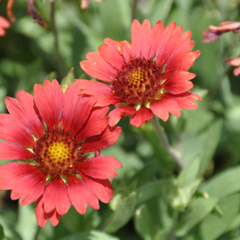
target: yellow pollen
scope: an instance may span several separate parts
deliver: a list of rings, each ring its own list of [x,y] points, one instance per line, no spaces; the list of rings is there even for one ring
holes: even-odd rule
[[[125,78],[127,79],[129,84],[134,84],[132,85],[140,86],[140,84],[144,82],[147,76],[148,72],[140,67],[137,67],[139,68],[132,70],[134,71],[129,72],[128,76]]]
[[[62,142],[54,142],[50,144],[48,148],[48,157],[54,161],[54,162],[58,162],[58,161],[62,162],[66,159],[71,157],[71,154],[70,149],[68,145]]]

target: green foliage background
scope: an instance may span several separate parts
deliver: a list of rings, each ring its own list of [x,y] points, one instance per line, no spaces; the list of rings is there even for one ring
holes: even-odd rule
[[[138,0],[136,18],[141,22],[147,18],[153,26],[157,20],[162,20],[165,26],[173,21],[184,26],[184,31],[192,30],[192,38],[195,42],[194,50],[201,50],[201,54],[190,71],[196,73],[194,92],[200,95],[203,99],[196,111],[182,111],[180,120],[172,115],[166,123],[161,122],[173,148],[183,156],[186,166],[180,173],[173,160],[167,153],[159,141],[151,121],[138,129],[129,125],[129,119],[121,120],[120,125],[123,131],[119,140],[116,144],[102,151],[102,155],[112,155],[122,162],[123,168],[118,171],[118,175],[112,182],[114,189],[114,199],[108,204],[102,204],[99,212],[88,207],[86,215],[79,215],[73,207],[62,217],[58,226],[54,228],[49,223],[39,231],[38,240],[52,239],[73,240],[115,240],[119,239],[130,240],[171,240],[175,239],[186,240],[240,240],[240,155],[239,151],[240,141],[240,86],[239,77],[232,76],[232,68],[223,61],[240,55],[239,34],[227,33],[211,44],[202,44],[201,30],[206,30],[210,24],[217,26],[224,21],[239,21],[240,5],[238,0]],[[54,38],[50,24],[50,4],[48,0],[36,0],[35,5],[44,21],[50,26],[46,29],[35,24],[27,12],[26,1],[18,0],[14,3],[13,11],[17,20],[7,32],[6,36],[0,38],[0,112],[6,112],[4,100],[6,96],[14,97],[20,89],[31,92],[35,83],[42,84],[44,80],[56,78],[60,81],[73,66],[75,78],[80,78],[83,73],[79,65],[80,60],[84,60],[87,52],[96,51],[106,37],[118,40],[130,40],[130,35],[133,0],[106,0],[100,4],[91,0],[89,9],[81,11],[79,0],[65,1],[55,1],[56,24],[58,32],[60,53],[62,59],[61,68],[58,67],[54,45]],[[0,239],[34,240],[38,229],[34,211],[34,204],[23,207],[18,207],[18,201],[10,201],[10,192],[0,191]],[[0,15],[5,17],[6,0],[0,1]]]

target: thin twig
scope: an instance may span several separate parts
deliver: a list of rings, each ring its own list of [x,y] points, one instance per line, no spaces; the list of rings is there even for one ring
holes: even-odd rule
[[[184,163],[182,159],[177,155],[176,154],[172,148],[169,144],[164,134],[157,118],[154,114],[153,117],[153,122],[155,127],[157,131],[157,133],[163,145],[166,150],[173,158],[179,166],[181,168],[185,167],[184,166]]]
[[[50,1],[51,5],[50,16],[51,27],[54,35],[55,43],[55,52],[57,67],[59,75],[59,78],[62,80],[64,77],[63,62],[59,51],[58,36],[57,30],[55,22],[55,4],[54,0],[52,0]]]
[[[38,227],[35,235],[34,240],[37,240],[41,229],[41,228],[38,224]]]
[[[132,14],[132,22],[136,17],[136,9],[138,0],[133,0]]]

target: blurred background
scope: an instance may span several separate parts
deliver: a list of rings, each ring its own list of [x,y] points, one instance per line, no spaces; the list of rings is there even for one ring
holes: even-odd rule
[[[197,110],[191,111],[182,110],[180,119],[173,116],[165,123],[161,122],[173,148],[181,154],[190,172],[198,171],[195,177],[189,177],[184,171],[179,175],[179,169],[160,143],[154,129],[152,122],[143,125],[140,129],[130,126],[128,117],[119,123],[123,130],[119,140],[116,144],[102,151],[102,155],[112,155],[122,162],[123,168],[118,171],[118,175],[112,182],[114,189],[114,199],[108,204],[102,204],[98,212],[89,207],[85,215],[78,214],[73,207],[61,219],[57,227],[53,228],[49,222],[42,230],[38,228],[34,212],[34,204],[23,207],[18,207],[18,201],[11,201],[9,191],[0,191],[0,235],[12,240],[57,239],[72,240],[77,239],[130,240],[169,240],[178,239],[187,240],[240,239],[240,215],[239,211],[240,201],[240,150],[240,78],[232,75],[233,67],[225,63],[227,59],[240,56],[239,34],[231,32],[223,34],[217,41],[203,45],[201,30],[206,30],[211,23],[216,26],[225,21],[239,21],[240,9],[240,0],[105,0],[101,2],[90,0],[88,9],[81,10],[79,0],[56,0],[54,8],[49,0],[35,0],[35,6],[48,28],[44,28],[33,21],[27,12],[26,1],[15,0],[12,10],[16,18],[4,37],[0,37],[0,113],[6,113],[4,98],[8,96],[15,97],[17,92],[22,89],[31,93],[35,83],[43,84],[44,80],[57,78],[60,82],[73,66],[75,78],[90,79],[79,66],[79,62],[85,59],[86,52],[96,52],[106,37],[116,40],[130,40],[131,20],[135,18],[141,22],[148,18],[153,26],[158,20],[162,20],[165,27],[173,21],[184,26],[183,31],[192,30],[192,38],[195,42],[193,50],[201,50],[201,54],[189,71],[197,74],[193,81],[195,86],[193,91],[203,98]],[[1,0],[0,5],[0,16],[6,17],[7,0]],[[54,10],[58,44],[56,52],[56,35],[51,23],[51,14]],[[1,161],[1,165],[8,161]]]

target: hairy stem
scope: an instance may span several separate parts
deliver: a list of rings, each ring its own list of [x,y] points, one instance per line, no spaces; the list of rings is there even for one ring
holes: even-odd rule
[[[54,0],[51,0],[50,3],[51,4],[50,17],[51,27],[54,35],[55,43],[55,55],[59,77],[62,80],[64,78],[64,74],[63,63],[59,50],[58,35],[55,20],[55,4]]]
[[[38,226],[37,230],[35,234],[34,240],[37,240],[41,229],[39,225]]]
[[[166,150],[173,158],[180,168],[182,168],[184,167],[184,163],[182,159],[177,155],[176,154],[175,152],[169,144],[164,134],[157,118],[154,114],[153,116],[153,122],[155,127],[157,131],[157,133],[163,145]]]

